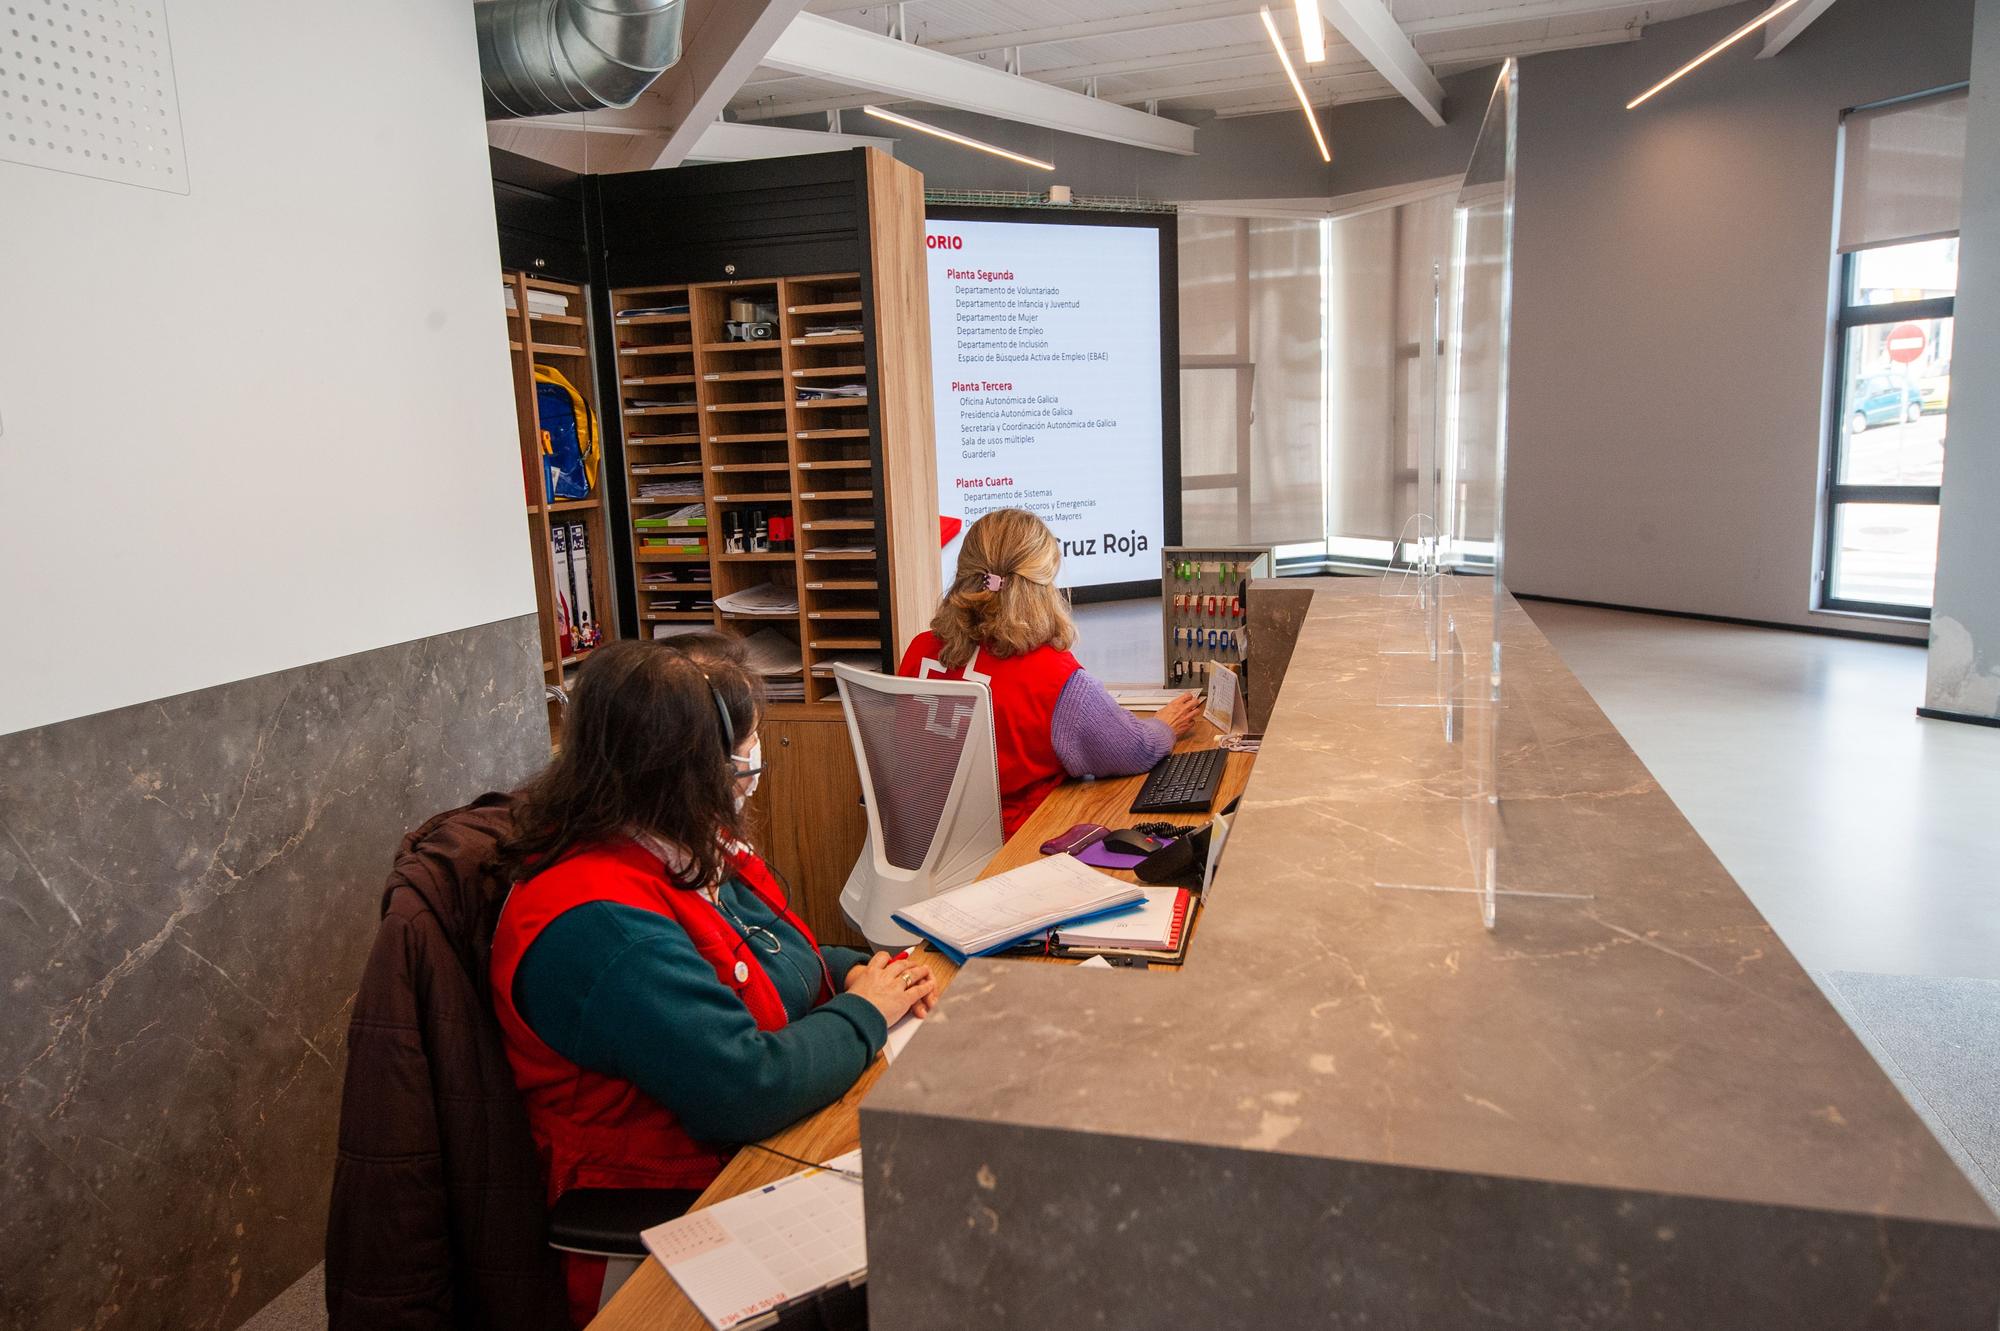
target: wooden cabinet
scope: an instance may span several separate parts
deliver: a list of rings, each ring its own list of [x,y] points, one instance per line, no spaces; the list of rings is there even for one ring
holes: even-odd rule
[[[762,728],[768,769],[758,792],[758,848],[791,885],[795,907],[823,941],[861,943],[841,916],[837,898],[865,841],[865,812],[833,673],[836,663],[892,671],[903,647],[932,617],[941,590],[922,175],[876,150],[850,154],[592,177],[601,397],[613,406],[607,426],[612,531],[627,622],[639,636],[667,639],[695,628],[753,638],[772,699]],[[715,601],[770,584],[784,594],[785,614],[751,613]]]
[[[842,917],[837,897],[864,846],[866,829],[859,779],[844,719],[836,712],[829,716],[767,716],[760,729],[766,771],[753,800],[757,848],[790,886],[792,905],[821,942],[865,946],[863,939]]]
[[[552,370],[585,401],[585,415],[597,420],[587,291],[582,285],[535,277],[522,270],[503,270],[520,452],[526,496],[527,528],[534,572],[544,680],[549,686],[569,685],[582,659],[601,637],[614,636],[616,622],[605,509],[609,476],[602,464],[589,496],[559,500],[547,492],[538,401],[538,370]],[[549,703],[552,741],[560,736],[560,705]],[[558,561],[556,551],[568,552],[579,546],[574,556]]]

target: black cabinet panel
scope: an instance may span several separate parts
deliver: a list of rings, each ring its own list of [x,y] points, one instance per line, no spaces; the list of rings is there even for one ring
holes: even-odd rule
[[[589,276],[582,180],[575,174],[524,156],[489,148],[502,266],[561,280],[584,283]]]
[[[661,283],[720,281],[733,277],[773,277],[859,269],[866,244],[863,205],[865,168],[860,149],[852,152],[590,177],[595,194],[594,230],[602,245],[603,281],[613,287]]]

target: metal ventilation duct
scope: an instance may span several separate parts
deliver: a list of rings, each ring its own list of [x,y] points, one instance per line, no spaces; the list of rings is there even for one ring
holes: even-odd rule
[[[628,106],[680,57],[684,0],[490,0],[475,5],[475,19],[487,117],[497,120]]]

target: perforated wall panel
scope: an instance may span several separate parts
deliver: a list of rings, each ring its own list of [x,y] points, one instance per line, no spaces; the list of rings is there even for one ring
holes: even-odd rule
[[[0,0],[0,160],[183,194],[189,191],[165,0]]]

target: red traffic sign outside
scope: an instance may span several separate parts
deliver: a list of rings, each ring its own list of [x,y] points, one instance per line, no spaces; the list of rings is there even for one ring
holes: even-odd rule
[[[1923,327],[1914,323],[1901,323],[1891,328],[1886,336],[1885,345],[1889,359],[1900,364],[1910,364],[1920,358],[1927,346],[1927,337]]]

